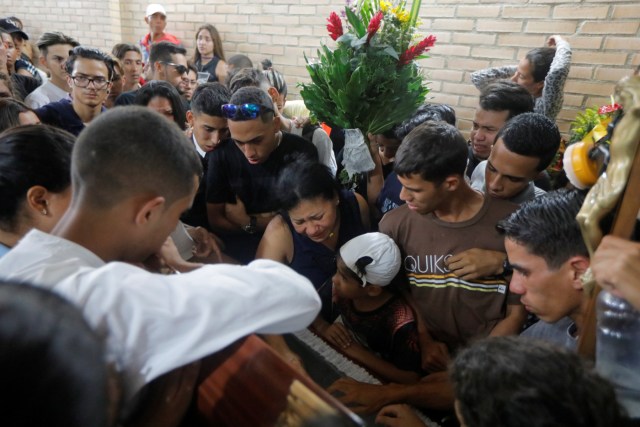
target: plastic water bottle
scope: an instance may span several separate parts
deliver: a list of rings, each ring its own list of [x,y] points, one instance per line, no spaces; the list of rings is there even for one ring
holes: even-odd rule
[[[626,408],[628,415],[634,418],[640,418],[640,312],[623,299],[603,290],[598,296],[597,307],[597,327],[596,368],[599,373],[614,384],[619,402]]]

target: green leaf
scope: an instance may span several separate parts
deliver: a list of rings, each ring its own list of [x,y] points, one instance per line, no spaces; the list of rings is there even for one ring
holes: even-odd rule
[[[337,43],[343,43],[348,44],[350,45],[353,41],[353,40],[357,39],[353,34],[345,33],[336,40]]]
[[[399,59],[399,56],[395,49],[391,46],[387,46],[387,47],[383,49],[383,52],[397,60]]]
[[[351,47],[355,49],[359,49],[359,48],[367,43],[368,34],[365,34],[364,36],[358,39],[352,39],[351,43]]]
[[[345,7],[345,10],[348,22],[349,22],[357,36],[359,38],[363,37],[366,33],[366,27],[359,18],[349,7]]]
[[[409,17],[409,23],[410,27],[415,27],[416,23],[418,19],[421,5],[421,0],[413,0],[412,5],[412,6]]]

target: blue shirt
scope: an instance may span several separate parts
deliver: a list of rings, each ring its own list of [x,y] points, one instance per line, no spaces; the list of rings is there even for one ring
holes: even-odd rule
[[[12,249],[10,248],[5,245],[1,243],[0,244],[0,259]]]

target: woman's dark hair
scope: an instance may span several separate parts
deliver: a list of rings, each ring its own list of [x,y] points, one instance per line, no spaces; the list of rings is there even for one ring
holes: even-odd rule
[[[556,52],[556,48],[546,47],[531,49],[526,55],[526,57],[532,69],[532,75],[535,83],[536,82],[544,81],[549,71]]]
[[[27,112],[33,112],[35,111],[22,102],[13,98],[2,98],[0,101],[0,133],[8,129],[20,126],[19,114]]]
[[[213,25],[209,24],[202,24],[197,30],[195,34],[195,40],[197,45],[197,39],[199,34],[202,30],[206,30],[209,32],[213,42],[213,54],[221,60],[226,61],[225,57],[224,50],[219,32],[217,30]],[[193,63],[201,61],[201,55],[196,46],[193,59],[192,57]]]
[[[28,190],[34,186],[39,185],[54,193],[60,193],[69,188],[71,181],[70,171],[71,167],[71,154],[74,141],[74,136],[63,130],[47,125],[29,125],[11,129],[0,134],[0,201],[0,228],[8,231],[13,232],[19,223],[19,215]]]
[[[277,191],[280,209],[288,211],[297,206],[301,201],[313,199],[320,197],[326,200],[332,200],[338,193],[340,188],[338,183],[329,169],[322,164],[302,158],[293,161],[283,169],[277,183]]]
[[[180,95],[175,87],[166,81],[155,80],[151,80],[141,87],[137,92],[134,101],[135,105],[147,106],[152,99],[157,96],[165,98],[171,103],[174,120],[177,125],[184,131],[186,128],[186,111]]]
[[[103,427],[108,426],[109,402],[108,372],[103,341],[86,322],[81,312],[70,302],[48,290],[25,284],[0,281],[0,367],[3,386],[0,395],[3,404],[2,425],[19,426],[82,427],[88,426]]]

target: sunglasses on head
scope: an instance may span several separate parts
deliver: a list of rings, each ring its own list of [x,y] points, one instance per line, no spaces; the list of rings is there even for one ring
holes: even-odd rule
[[[274,111],[271,107],[267,107],[262,105],[250,103],[238,105],[234,104],[223,104],[221,108],[223,116],[228,119],[235,120],[251,120],[257,118],[265,111]]]
[[[179,75],[183,75],[183,74],[187,73],[188,68],[187,67],[183,65],[170,62],[166,61],[162,61],[163,64],[171,66],[175,68]]]

